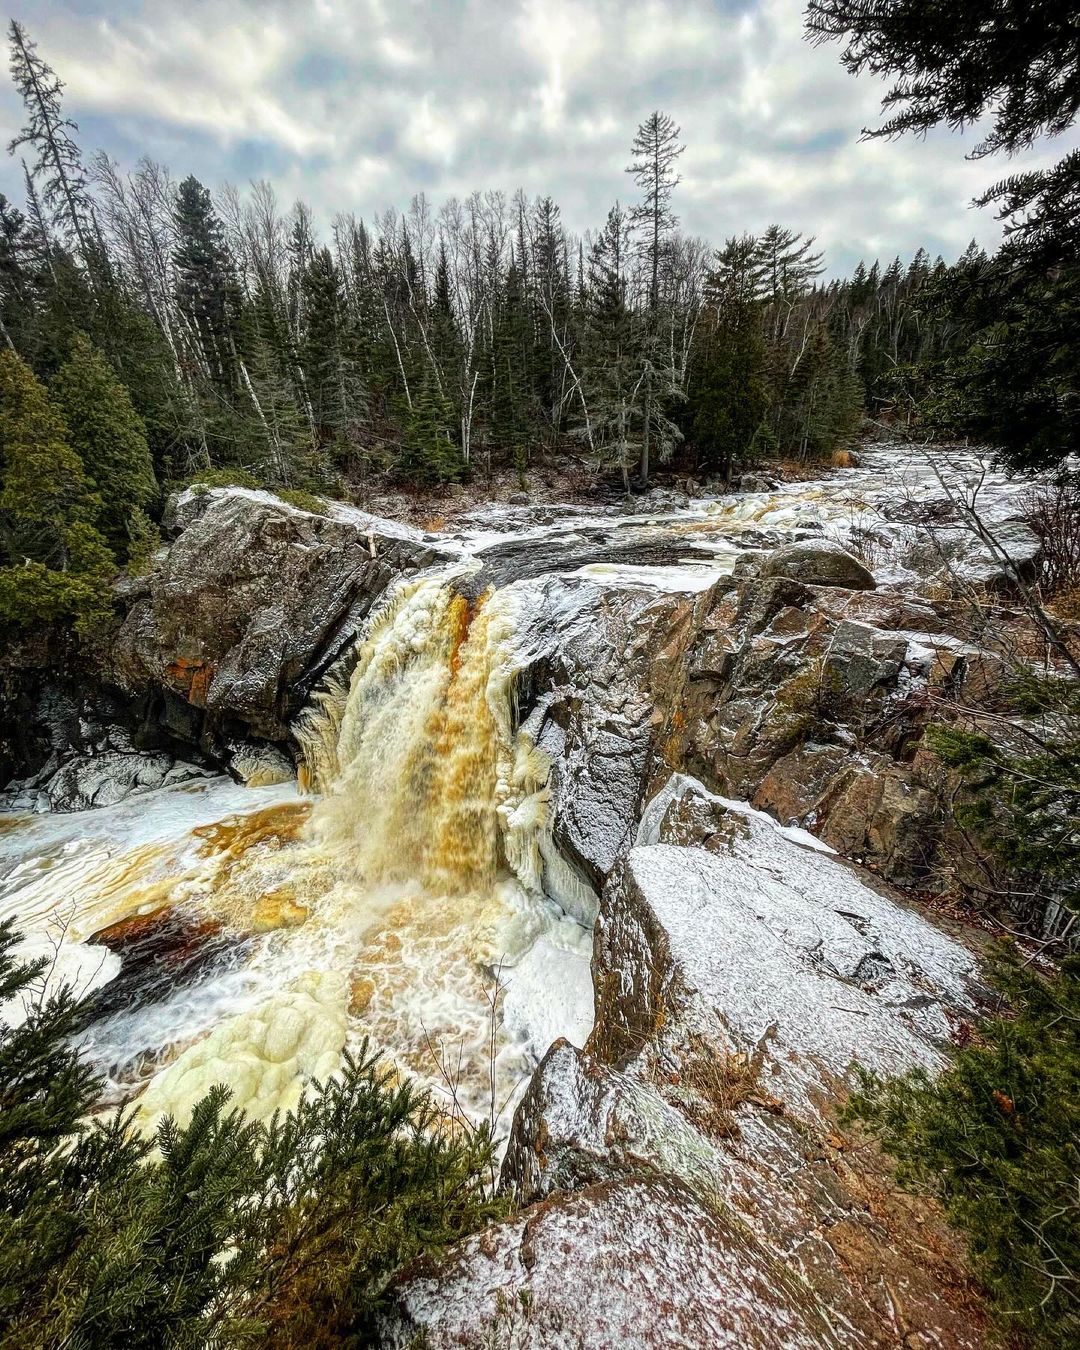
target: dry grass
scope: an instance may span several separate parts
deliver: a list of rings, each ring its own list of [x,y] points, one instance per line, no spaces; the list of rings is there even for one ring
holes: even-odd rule
[[[734,1112],[741,1104],[749,1102],[778,1114],[783,1111],[783,1104],[761,1091],[760,1079],[764,1058],[766,1037],[750,1055],[743,1051],[718,1052],[700,1037],[693,1037],[692,1054],[685,1060],[680,1084],[694,1095],[695,1101],[688,1106],[687,1113],[698,1126],[713,1137],[735,1139],[741,1136]]]
[[[848,450],[843,448],[837,448],[831,454],[830,459],[830,463],[833,468],[850,468],[853,464],[852,456]]]

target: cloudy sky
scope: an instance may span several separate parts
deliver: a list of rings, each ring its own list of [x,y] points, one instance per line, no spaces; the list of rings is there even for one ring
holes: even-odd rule
[[[656,107],[679,122],[686,147],[676,205],[684,230],[715,240],[777,220],[820,238],[832,272],[843,272],[861,257],[910,255],[920,244],[951,259],[974,237],[990,247],[999,235],[990,213],[967,208],[973,195],[1004,172],[999,164],[964,161],[974,137],[935,133],[923,141],[858,143],[859,129],[875,120],[882,85],[843,73],[834,47],[814,49],[801,39],[802,5],[795,0],[176,0],[26,0],[14,12],[68,86],[66,98],[86,153],[102,148],[127,168],[143,154],[167,162],[178,176],[192,172],[209,185],[269,178],[285,202],[302,195],[325,223],[339,209],[369,216],[422,190],[434,201],[488,187],[553,194],[574,231],[599,226],[614,198],[632,199],[634,187],[623,171],[635,126]],[[0,99],[0,127],[5,143],[21,123],[21,107],[7,84]],[[18,165],[3,160],[0,189],[21,202]],[[1041,164],[1061,152],[1060,144],[1017,162]]]

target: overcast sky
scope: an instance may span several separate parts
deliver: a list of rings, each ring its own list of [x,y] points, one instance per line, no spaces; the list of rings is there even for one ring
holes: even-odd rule
[[[656,107],[680,123],[686,150],[675,204],[684,230],[713,240],[778,221],[819,237],[832,273],[847,271],[859,258],[909,256],[919,245],[952,260],[972,237],[991,247],[999,236],[990,212],[968,209],[971,197],[1006,171],[1001,163],[964,160],[975,137],[936,133],[924,140],[859,143],[859,130],[876,120],[881,84],[843,72],[836,47],[813,48],[802,40],[802,4],[789,0],[263,0],[25,0],[16,14],[67,85],[66,104],[87,155],[100,147],[128,168],[143,154],[167,162],[178,177],[192,172],[210,186],[267,177],[285,204],[302,195],[325,223],[339,209],[369,217],[423,189],[434,203],[481,187],[553,194],[573,231],[600,226],[613,199],[631,200],[636,189],[623,171],[635,126]],[[0,112],[5,143],[21,123],[21,108],[9,84],[4,86]],[[22,203],[18,166],[4,159],[0,189]],[[1047,162],[1061,152],[1063,142],[1018,160],[1016,166]]]

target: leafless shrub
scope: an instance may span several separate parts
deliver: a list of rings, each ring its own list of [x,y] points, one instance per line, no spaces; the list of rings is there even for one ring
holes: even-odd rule
[[[1061,479],[1056,484],[1033,487],[1025,495],[1022,506],[1025,519],[1042,543],[1042,587],[1045,597],[1051,598],[1080,589],[1080,478]]]

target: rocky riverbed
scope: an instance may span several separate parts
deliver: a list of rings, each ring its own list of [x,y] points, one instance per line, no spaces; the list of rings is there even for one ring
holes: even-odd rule
[[[980,1346],[984,1322],[960,1257],[932,1206],[897,1195],[881,1159],[837,1130],[835,1111],[857,1065],[885,1074],[939,1066],[944,1048],[980,1014],[978,940],[915,909],[910,892],[932,893],[959,850],[949,801],[956,785],[923,744],[923,730],[945,702],[978,706],[1011,653],[1036,640],[1014,597],[1039,552],[1011,484],[969,452],[933,461],[882,445],[827,479],[693,499],[661,493],[624,510],[501,505],[458,520],[453,533],[425,532],[336,504],[310,512],[244,489],[189,490],[170,507],[166,543],[148,576],[122,583],[119,628],[99,671],[8,681],[6,741],[17,764],[0,835],[0,912],[16,917],[32,950],[58,946],[54,977],[75,979],[96,1010],[84,1040],[116,1100],[137,1099],[144,1128],[223,1078],[253,1116],[287,1105],[364,1035],[446,1101],[446,1113],[494,1118],[503,1134],[502,1186],[517,1202],[513,1217],[398,1278],[385,1343],[442,1346]]]

